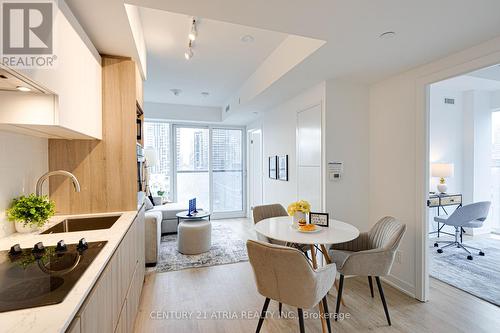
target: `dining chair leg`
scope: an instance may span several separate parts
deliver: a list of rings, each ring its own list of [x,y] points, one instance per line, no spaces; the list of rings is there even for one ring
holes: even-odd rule
[[[281,317],[282,311],[282,304],[283,303],[279,302],[279,317]]]
[[[380,295],[383,305],[385,313],[388,323],[389,326],[391,326],[391,322],[389,313],[385,298],[382,286],[380,279],[380,277],[376,276],[378,277],[375,277],[379,291]]]
[[[372,277],[370,276],[368,276],[369,287],[370,289],[372,299],[374,296],[374,292],[373,288]]]
[[[344,279],[344,275],[340,274],[339,285],[337,299],[335,317],[335,322],[336,320],[337,322],[339,313],[341,300],[342,296],[343,285]]]
[[[266,298],[264,304],[264,305],[261,312],[261,316],[260,316],[256,331],[256,333],[259,333],[266,315],[267,310],[270,300],[270,298]]]
[[[305,333],[304,321],[303,314],[303,310],[300,308],[298,308],[298,314],[300,333]]]
[[[327,295],[323,298],[323,302],[324,308],[325,318],[327,322],[328,332],[331,333],[330,312],[329,314],[329,312],[327,300]]]

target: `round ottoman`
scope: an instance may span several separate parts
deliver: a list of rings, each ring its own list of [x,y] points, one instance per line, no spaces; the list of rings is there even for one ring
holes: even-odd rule
[[[196,221],[183,221],[179,223],[178,228],[178,236],[177,240],[178,250],[180,253],[189,255],[192,254],[198,254],[209,251],[211,246],[211,222],[204,220],[198,220]]]

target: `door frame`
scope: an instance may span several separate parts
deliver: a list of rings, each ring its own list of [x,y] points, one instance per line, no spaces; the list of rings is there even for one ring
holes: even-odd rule
[[[262,172],[260,176],[260,191],[262,202],[264,202],[264,188],[263,184],[264,180],[264,169],[265,163],[264,165],[263,142],[263,132],[261,126],[247,130],[247,187],[248,191],[247,200],[247,216],[250,217],[252,216],[252,209],[250,199],[251,201],[251,194],[254,189],[251,183],[251,179],[250,175],[251,171],[251,164],[250,166],[251,160],[250,155],[251,151],[250,146],[252,138],[251,137],[253,133],[258,132],[260,133],[260,147],[259,147],[261,158],[261,168]]]
[[[209,165],[208,169],[209,183],[209,209],[212,214],[212,218],[215,219],[234,218],[245,217],[247,209],[246,188],[247,183],[246,178],[246,142],[245,127],[224,125],[202,124],[197,124],[181,122],[169,122],[171,126],[171,156],[172,183],[174,202],[177,202],[177,169],[176,162],[177,158],[176,143],[176,128],[197,128],[208,129],[209,133]],[[212,166],[213,160],[212,156],[213,152],[212,147],[212,129],[229,129],[240,130],[242,139],[241,145],[242,153],[242,211],[218,212],[213,212],[213,173]]]
[[[429,227],[426,201],[428,197],[430,173],[430,128],[429,124],[430,116],[430,85],[434,83],[454,77],[466,74],[473,71],[498,64],[500,64],[500,52],[494,52],[452,66],[438,71],[420,76],[415,79],[416,99],[416,157],[416,175],[415,179],[416,183],[416,234],[415,263],[416,280],[415,287],[415,297],[421,301],[429,301],[429,282],[428,237]]]

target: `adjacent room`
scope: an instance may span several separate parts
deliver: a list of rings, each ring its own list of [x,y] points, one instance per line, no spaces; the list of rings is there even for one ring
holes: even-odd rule
[[[495,304],[500,306],[500,273],[498,269],[500,262],[500,177],[500,154],[500,65],[492,66],[432,84],[429,91],[430,129],[430,167],[431,171],[430,192],[428,203],[429,211],[430,275],[449,284]]]

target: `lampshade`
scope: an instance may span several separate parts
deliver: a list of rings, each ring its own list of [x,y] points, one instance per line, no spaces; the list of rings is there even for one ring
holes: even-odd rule
[[[158,156],[156,150],[152,148],[148,148],[144,149],[144,156],[148,167],[153,167],[157,165],[158,161]]]
[[[433,163],[431,166],[431,173],[432,177],[444,178],[453,177],[454,175],[454,164],[450,163]]]

